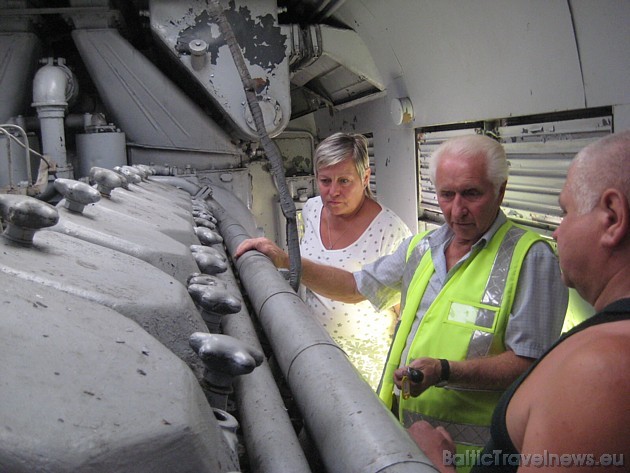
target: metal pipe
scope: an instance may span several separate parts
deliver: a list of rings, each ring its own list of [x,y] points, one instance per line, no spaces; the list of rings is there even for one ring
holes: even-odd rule
[[[401,425],[382,403],[326,331],[311,314],[307,307],[267,258],[258,252],[252,251],[242,256],[236,263],[240,278],[301,412],[307,429],[329,473],[368,472],[422,473],[436,470]],[[233,254],[237,246],[249,236],[243,227],[212,199],[208,199],[229,253]]]
[[[292,424],[267,359],[249,374],[235,378],[233,385],[235,398],[239,413],[239,421],[243,434],[251,470],[255,473],[310,473],[310,468]],[[242,304],[241,310],[237,313],[231,314],[223,318],[221,323],[223,333],[234,337],[251,347],[263,351],[255,328],[245,304]],[[215,277],[226,284],[228,293],[240,294],[240,288],[230,266],[227,271]]]
[[[201,188],[202,186],[184,178],[180,177],[167,176],[157,175],[152,176],[149,180],[171,185],[175,187],[183,190],[194,196]]]
[[[72,73],[62,64],[55,66],[51,61],[38,70],[35,76],[33,84],[33,101],[32,106],[36,108],[40,121],[41,126],[42,144],[45,154],[50,155],[61,169],[69,173],[60,177],[73,177],[66,167],[70,166],[68,162],[65,141],[64,119],[70,97],[66,90],[74,88]]]

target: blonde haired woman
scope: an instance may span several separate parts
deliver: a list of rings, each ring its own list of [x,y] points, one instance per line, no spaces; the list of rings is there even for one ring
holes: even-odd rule
[[[359,270],[364,265],[394,251],[404,239],[411,235],[410,230],[394,212],[375,201],[369,185],[370,173],[367,139],[363,135],[357,134],[336,133],[322,141],[316,149],[314,161],[315,174],[320,195],[308,200],[303,209],[304,233],[300,246],[302,256],[311,260],[352,271]],[[397,317],[393,308],[379,313],[367,300],[357,304],[348,304],[331,300],[306,289],[303,296],[313,313],[345,352],[373,389],[377,388],[389,347]]]

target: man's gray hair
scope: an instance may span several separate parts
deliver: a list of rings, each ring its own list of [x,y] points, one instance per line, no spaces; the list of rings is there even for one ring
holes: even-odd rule
[[[574,199],[579,214],[589,213],[596,205],[604,190],[611,188],[615,188],[622,191],[630,203],[630,129],[622,132],[611,134],[587,146],[578,152],[570,166],[571,173],[570,192]]]
[[[437,167],[442,157],[446,154],[459,156],[462,159],[468,159],[479,156],[483,156],[486,161],[487,177],[493,184],[495,192],[497,195],[502,185],[508,180],[509,168],[505,151],[502,145],[497,141],[485,135],[466,135],[459,137],[450,139],[440,144],[434,151],[429,160],[429,172],[431,180],[435,186]]]

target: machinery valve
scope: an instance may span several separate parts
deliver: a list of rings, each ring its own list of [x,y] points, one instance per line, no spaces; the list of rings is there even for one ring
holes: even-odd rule
[[[101,195],[97,190],[85,183],[71,179],[59,178],[55,180],[54,185],[55,189],[65,198],[64,207],[71,211],[78,213],[82,213],[85,206],[91,203],[96,203],[101,199]]]
[[[189,341],[190,346],[198,355],[204,363],[206,368],[204,376],[210,390],[210,405],[226,410],[227,406],[227,397],[232,388],[232,382],[235,377],[250,373],[264,361],[263,353],[233,337],[227,335],[196,332],[190,336]]]
[[[37,230],[56,225],[59,219],[59,215],[57,209],[52,205],[29,196],[6,194],[0,194],[0,216],[7,226],[4,231],[3,236],[10,240],[29,245],[32,244],[34,235]]]
[[[201,243],[205,245],[211,245],[224,242],[221,235],[205,227],[195,227],[195,232]]]
[[[95,182],[97,186],[97,190],[103,195],[108,197],[111,196],[111,191],[118,187],[122,187],[122,177],[115,172],[114,171],[99,167],[92,167],[90,171],[90,182]]]

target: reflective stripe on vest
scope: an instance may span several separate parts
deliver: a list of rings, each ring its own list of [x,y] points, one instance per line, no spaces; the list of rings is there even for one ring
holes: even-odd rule
[[[500,308],[505,290],[507,278],[512,258],[516,245],[526,231],[517,227],[513,227],[508,230],[503,241],[500,246],[482,298],[481,303],[497,308]],[[477,330],[472,334],[466,359],[479,358],[488,354],[493,340],[493,333],[481,330]],[[480,307],[475,315],[475,320],[474,324],[481,327],[490,328],[494,326],[497,312],[492,310]]]
[[[479,253],[465,261],[451,276],[425,314],[420,324],[422,337],[413,339],[408,359],[403,364],[421,356],[460,360],[505,352],[503,338],[514,296],[521,266],[529,247],[542,238],[507,221]],[[483,445],[491,415],[501,393],[496,391],[459,390],[430,387],[420,397],[400,400],[399,409],[400,420],[408,427],[410,421],[428,416],[446,424],[457,443],[471,445]],[[381,399],[391,408],[393,385],[393,372],[401,363],[400,359],[407,342],[420,302],[434,270],[427,239],[411,242],[417,244],[409,253],[403,277],[407,291],[400,325],[387,361],[380,394]]]

